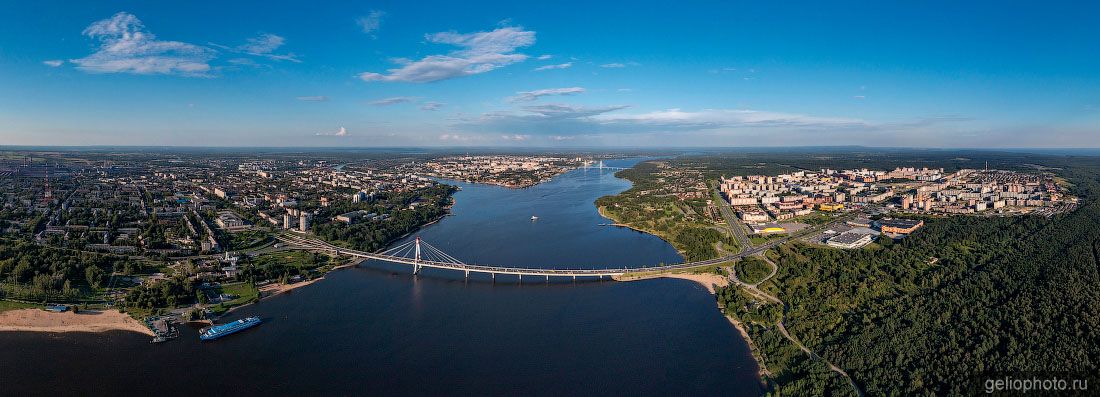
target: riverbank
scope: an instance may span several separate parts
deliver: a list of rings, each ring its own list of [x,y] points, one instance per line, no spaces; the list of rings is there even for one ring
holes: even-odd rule
[[[747,330],[742,322],[732,316],[725,314],[720,305],[718,305],[719,310],[722,314],[740,334],[749,346],[752,355],[758,366],[758,376],[760,377],[761,383],[766,383],[772,376],[765,363],[762,354],[762,352],[752,339]]]
[[[0,331],[35,332],[51,332],[55,333],[78,332],[131,331],[153,336],[153,332],[140,322],[116,310],[70,312],[55,313],[36,308],[5,311],[0,314]]]
[[[727,276],[711,273],[667,273],[660,273],[618,276],[614,280],[624,282],[662,278],[679,279],[693,281],[706,289],[711,295],[715,297],[716,287],[726,287],[730,285],[730,280]],[[721,315],[725,317],[747,343],[758,368],[758,376],[762,384],[772,376],[765,364],[761,350],[756,345],[742,322],[732,316],[725,313],[722,306],[716,299],[715,305]]]
[[[326,275],[334,271],[357,265],[357,264],[363,261],[360,259],[353,259],[347,263],[334,267],[324,274],[318,277],[305,281],[294,283],[285,284],[275,283],[271,283],[258,288],[260,295],[260,300],[266,299],[284,293],[307,286],[324,279]],[[246,304],[232,308],[234,309],[250,305]]]
[[[725,287],[729,285],[729,279],[722,275],[712,273],[666,272],[660,272],[649,274],[627,274],[620,276],[613,277],[614,280],[624,282],[661,278],[681,279],[694,282],[705,288],[712,296],[715,292],[715,286],[721,287]]]
[[[612,221],[610,225],[612,227],[623,227],[638,232],[652,235],[659,238],[677,250],[681,257],[686,258],[686,253],[675,245],[667,234],[654,230],[647,230],[622,222],[607,211],[604,206],[596,205],[599,215]]]

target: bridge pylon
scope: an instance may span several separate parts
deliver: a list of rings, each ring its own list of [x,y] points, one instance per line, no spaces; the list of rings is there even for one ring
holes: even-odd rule
[[[421,269],[420,260],[421,262],[421,240],[420,236],[417,236],[415,242],[415,250],[414,269],[413,273],[414,275],[418,274]]]

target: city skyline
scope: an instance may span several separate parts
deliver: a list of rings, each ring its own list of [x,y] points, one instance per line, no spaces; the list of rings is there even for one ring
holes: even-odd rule
[[[621,6],[580,4],[520,5],[487,3],[417,7],[394,3],[351,5],[324,3],[305,11],[288,6],[245,3],[220,6],[136,4],[67,4],[46,15],[29,5],[6,4],[0,20],[11,28],[0,34],[0,137],[9,145],[78,145],[362,147],[414,146],[573,147],[659,147],[848,145],[963,148],[1100,147],[1100,111],[1097,28],[1086,20],[1091,5],[1059,4],[1028,8],[989,3],[898,6],[852,3],[839,6],[712,3],[675,9],[655,3]]]

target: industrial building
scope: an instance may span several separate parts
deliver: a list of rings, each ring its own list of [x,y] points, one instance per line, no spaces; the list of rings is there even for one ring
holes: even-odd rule
[[[828,239],[826,243],[827,245],[838,248],[853,249],[862,247],[868,244],[873,240],[873,236],[868,233],[862,233],[854,231],[848,231]]]

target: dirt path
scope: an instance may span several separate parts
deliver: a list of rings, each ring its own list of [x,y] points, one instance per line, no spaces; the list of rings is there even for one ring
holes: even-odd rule
[[[759,285],[765,282],[771,278],[777,273],[778,269],[778,265],[772,261],[763,253],[757,255],[766,262],[772,266],[772,272],[755,284],[754,283],[754,287]]]
[[[789,334],[784,325],[787,307],[783,301],[776,297],[766,293],[758,289],[756,284],[748,284],[741,281],[736,274],[736,266],[730,266],[730,278],[733,283],[743,288],[756,298],[769,301],[783,306],[783,318],[777,323],[777,327],[781,334],[813,359],[822,361],[833,371],[842,376],[853,388],[858,396],[863,397],[864,393],[847,373],[842,369],[815,353]],[[771,278],[776,273],[778,266],[761,254],[768,263],[773,264],[773,272],[761,282]]]

